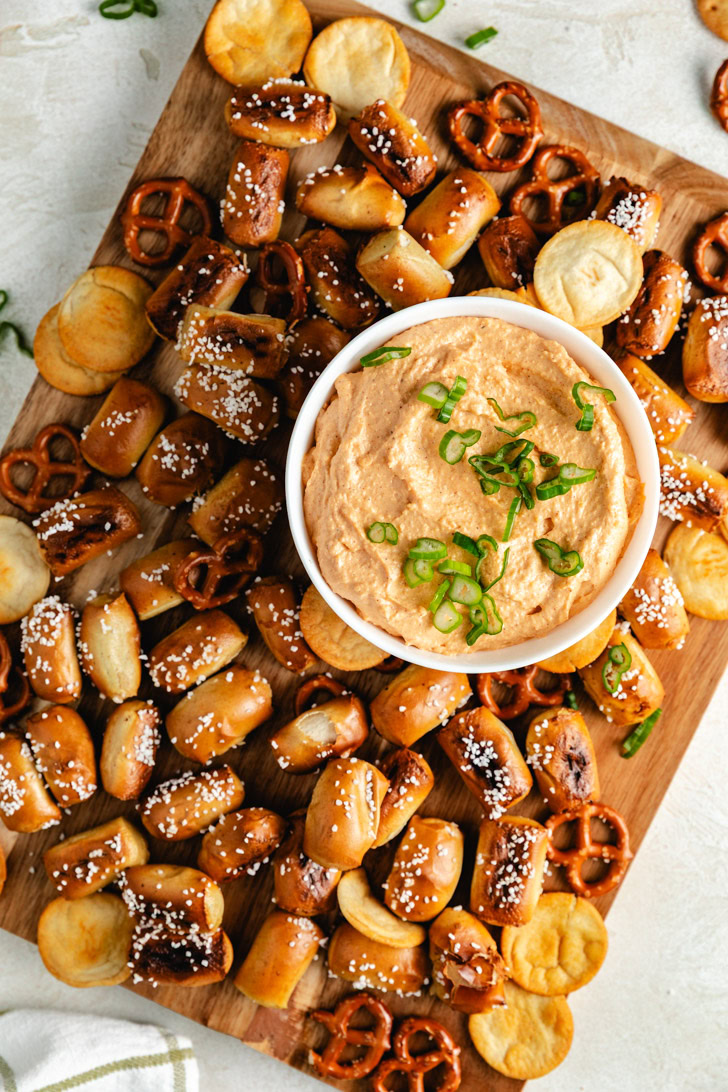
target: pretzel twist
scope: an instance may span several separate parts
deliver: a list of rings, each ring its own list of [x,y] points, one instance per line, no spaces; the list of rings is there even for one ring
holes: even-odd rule
[[[453,105],[448,112],[448,125],[452,140],[466,158],[476,169],[506,172],[518,169],[529,161],[543,133],[540,108],[536,98],[521,84],[514,81],[505,81],[496,85],[483,100],[469,100]],[[500,116],[501,101],[508,96],[513,96],[518,99],[527,116]],[[470,115],[482,120],[483,130],[477,143],[467,137],[463,128],[463,122]],[[496,145],[502,136],[516,137],[520,142],[516,151],[509,156],[499,156],[495,154]]]
[[[446,1028],[433,1019],[422,1017],[409,1017],[402,1022],[393,1039],[394,1057],[384,1061],[373,1076],[372,1085],[374,1092],[388,1092],[386,1081],[392,1073],[397,1072],[406,1075],[409,1092],[425,1092],[425,1075],[439,1067],[444,1067],[435,1092],[456,1092],[460,1085],[461,1077],[460,1049]],[[435,1042],[436,1047],[420,1054],[412,1054],[409,1040],[422,1031]]]
[[[11,502],[29,513],[40,513],[60,500],[68,499],[82,488],[91,473],[81,454],[79,442],[75,433],[64,424],[54,423],[48,425],[39,432],[31,449],[16,449],[9,452],[0,460],[0,492]],[[59,436],[64,437],[73,449],[73,461],[54,460],[51,456],[50,445]],[[26,491],[14,483],[12,476],[13,470],[19,463],[34,467],[33,479]],[[57,477],[71,478],[65,490],[50,497],[45,495],[46,488]]]
[[[267,244],[261,248],[255,275],[256,282],[263,292],[262,312],[266,314],[285,319],[289,325],[303,318],[306,314],[308,288],[306,284],[303,261],[295,249],[287,242],[277,240]],[[276,258],[283,265],[284,279],[280,281],[274,277],[273,269]]]
[[[2,632],[0,632],[0,725],[13,718],[28,705],[31,695],[29,683],[21,669],[13,664],[12,657],[7,640]],[[15,674],[18,684],[19,691],[16,700],[7,705],[5,703],[10,684],[11,670]]]
[[[719,247],[728,255],[728,211],[707,224],[693,246],[693,261],[697,275],[703,284],[717,292],[723,293],[728,292],[728,263],[720,275],[711,273],[707,266],[707,255],[711,246]]]
[[[614,809],[602,803],[587,803],[553,815],[545,823],[549,836],[547,855],[549,860],[565,868],[567,880],[576,894],[588,898],[595,898],[607,893],[620,883],[633,856],[629,846],[629,832],[624,818]],[[575,845],[567,849],[559,849],[553,843],[553,832],[562,825],[570,822],[577,823]],[[583,863],[591,858],[608,862],[607,872],[601,879],[591,883],[582,878]],[[594,841],[591,832],[591,818],[598,818],[613,828],[616,836],[616,844]]]
[[[524,668],[478,675],[476,683],[477,691],[481,701],[489,710],[502,720],[508,720],[516,717],[525,712],[531,704],[542,706],[554,706],[562,703],[565,692],[572,687],[568,674],[559,674],[559,685],[554,689],[547,691],[540,690],[535,683],[535,678],[539,670],[537,664]],[[510,701],[500,706],[492,689],[496,682],[509,687],[514,691]]]
[[[710,101],[710,108],[724,130],[728,132],[728,58],[720,66],[716,73],[712,87]]]
[[[340,1079],[358,1079],[368,1076],[380,1062],[385,1051],[389,1050],[392,1025],[392,1016],[386,1004],[371,994],[362,991],[339,1002],[334,1011],[318,1010],[312,1013],[312,1017],[326,1027],[331,1037],[320,1054],[312,1050],[309,1059],[320,1075]],[[366,1010],[375,1019],[371,1028],[354,1028],[350,1026],[352,1018],[362,1010]],[[360,1057],[342,1062],[341,1055],[349,1045],[366,1048]]]
[[[295,716],[299,716],[309,707],[308,702],[312,695],[318,691],[326,691],[335,698],[348,693],[347,688],[337,681],[325,675],[319,674],[308,679],[300,685],[297,691],[295,701]]]
[[[160,266],[171,260],[178,247],[188,248],[196,234],[209,235],[212,229],[212,222],[207,200],[183,178],[148,180],[139,185],[130,195],[121,218],[124,245],[131,258],[137,263],[150,267]],[[139,238],[140,231],[152,231],[165,236],[165,245],[162,251],[151,253],[142,249]],[[168,194],[163,211],[160,215],[145,214],[141,211],[143,202],[147,196],[158,193]],[[180,222],[187,205],[193,205],[200,217],[200,227],[196,232],[183,228]]]
[[[217,540],[210,550],[192,550],[175,569],[173,580],[176,591],[197,610],[205,610],[218,607],[234,599],[258,569],[263,559],[263,546],[261,537],[251,529],[243,527]]]
[[[596,202],[600,178],[598,173],[581,150],[575,147],[556,144],[541,148],[534,157],[532,165],[532,177],[514,190],[510,202],[511,213],[523,215],[535,232],[545,235],[553,235],[567,224],[586,217],[592,210]],[[548,209],[547,215],[541,220],[531,219],[524,211],[524,203],[528,197],[546,197]],[[567,160],[573,169],[571,173],[562,179],[553,179],[549,176],[548,169],[553,159]],[[565,203],[569,194],[584,189],[584,201],[565,209]]]

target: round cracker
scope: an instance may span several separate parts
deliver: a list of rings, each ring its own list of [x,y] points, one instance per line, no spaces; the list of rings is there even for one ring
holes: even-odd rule
[[[699,16],[708,29],[723,40],[728,41],[728,0],[696,0],[696,5]]]
[[[139,274],[118,266],[98,266],[87,270],[72,284],[61,301],[57,317],[58,332],[65,351],[78,366],[101,373],[122,372],[136,365],[153,345],[155,334],[146,317],[145,305],[153,291],[152,286]]]
[[[208,61],[218,74],[235,86],[252,87],[261,85],[272,79],[286,78],[299,71],[312,36],[312,24],[308,11],[300,0],[218,0],[207,22],[204,34],[204,48]]]
[[[300,628],[305,640],[317,656],[326,663],[340,670],[362,670],[376,666],[386,658],[386,654],[359,635],[341,620],[327,604],[315,587],[311,585],[303,595],[300,612]]]
[[[524,990],[514,982],[506,981],[504,985],[506,1006],[494,1009],[489,1012],[470,1016],[468,1029],[476,1050],[493,1069],[513,1079],[522,1080],[536,1079],[550,1072],[561,1063],[569,1051],[573,1036],[573,1019],[565,997],[543,997]]]
[[[480,296],[494,298],[505,299],[535,307],[539,305],[521,288],[516,291],[493,286],[478,290],[468,293],[469,296]]]
[[[671,532],[664,550],[664,559],[683,598],[685,607],[692,614],[712,620],[728,620],[728,544],[722,536],[680,523]]]
[[[97,893],[73,900],[57,898],[46,906],[39,919],[37,939],[39,952],[48,971],[58,979],[71,986],[79,988],[117,984],[128,978],[131,972],[128,963],[134,924],[122,899],[117,894]]]
[[[58,331],[57,318],[60,307],[60,303],[50,309],[40,322],[36,331],[34,342],[34,359],[38,371],[51,386],[66,393],[79,396],[91,396],[106,392],[125,372],[103,373],[89,370],[78,365],[69,357],[65,350]]]
[[[11,516],[0,515],[0,624],[4,625],[18,620],[28,613],[35,603],[44,597],[50,584],[51,572],[42,556],[36,535],[26,524]]]
[[[306,84],[330,95],[340,121],[346,121],[355,116],[378,99],[384,99],[395,106],[401,106],[405,98],[410,79],[410,60],[404,43],[394,26],[382,19],[371,17],[350,17],[331,22],[312,42],[304,61],[303,72]]]
[[[606,957],[608,941],[606,928],[600,914],[588,900],[570,893],[552,892],[541,896],[530,921],[521,927],[505,926],[502,933],[501,951],[515,982],[524,989],[543,996],[559,996],[568,994],[585,985],[596,975]]]
[[[557,232],[544,246],[537,256],[534,269],[534,285],[539,301],[544,309],[582,330],[597,326],[603,326],[619,317],[633,302],[642,283],[643,267],[641,252],[635,242],[620,227],[605,221],[591,220],[574,223]]]

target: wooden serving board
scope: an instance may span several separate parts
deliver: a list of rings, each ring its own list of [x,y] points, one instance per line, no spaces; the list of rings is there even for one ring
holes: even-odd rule
[[[695,618],[683,652],[649,654],[667,686],[666,710],[647,747],[628,763],[617,750],[622,737],[586,700],[582,701],[597,750],[603,799],[627,816],[634,848],[638,848],[728,661],[728,627]],[[725,208],[725,179],[552,96],[538,91],[548,141],[580,146],[605,178],[616,173],[660,190],[665,206],[658,245],[684,261],[696,226]],[[129,190],[147,178],[182,175],[217,201],[222,196],[236,141],[225,125],[222,109],[231,88],[207,65],[200,40],[186,65],[129,184]],[[307,1070],[307,1050],[322,1041],[321,1029],[305,1015],[316,1006],[329,1006],[351,986],[328,977],[324,957],[309,969],[286,1012],[260,1010],[238,992],[230,982],[200,989],[134,987],[163,1005],[228,1034],[291,1065]],[[448,143],[443,111],[451,102],[480,95],[506,74],[406,27],[399,27],[412,59],[412,80],[404,109],[415,116],[447,171],[459,162]],[[294,777],[278,769],[267,741],[273,729],[290,718],[297,680],[272,660],[238,600],[227,609],[252,632],[241,661],[267,675],[273,687],[276,711],[273,721],[253,734],[243,749],[224,756],[246,782],[246,805],[267,805],[284,814],[307,803],[316,775]],[[93,561],[51,589],[80,608],[93,588],[100,592],[114,590],[121,567],[167,540],[186,534],[186,509],[171,512],[146,501],[133,478],[122,486],[143,513],[144,540],[127,543],[112,556]],[[33,940],[40,911],[55,894],[42,869],[41,853],[58,839],[58,828],[32,836],[2,835],[9,854],[9,877],[0,905],[0,926]],[[466,865],[455,901],[466,904],[480,810],[431,735],[420,742],[422,751],[437,773],[437,783],[422,812],[461,822],[466,833]],[[75,398],[55,390],[38,377],[5,446],[28,446],[43,425],[57,420],[81,427],[94,415],[102,399]],[[237,966],[271,906],[272,876],[267,869],[226,886],[225,924],[235,947]],[[396,1014],[430,1012],[452,1029],[463,1048],[463,1090],[488,1087],[494,1092],[517,1089],[521,1084],[492,1073],[469,1044],[464,1018],[432,999],[387,998]],[[700,405],[684,447],[723,471],[727,461],[722,407]],[[320,164],[359,163],[359,155],[339,127],[322,145],[303,148],[293,155],[289,195],[301,176]],[[135,805],[124,805],[102,792],[64,817],[61,830],[68,836],[121,814],[134,818]],[[135,372],[169,395],[183,365],[171,345],[160,341]],[[303,574],[282,514],[269,537],[265,571]],[[133,266],[122,245],[118,214],[113,216],[92,263]],[[100,746],[105,721],[111,709],[89,686],[78,705]],[[335,17],[369,11],[352,0],[315,0],[310,6],[317,29]],[[477,253],[471,253],[456,271],[454,294],[464,294],[488,283]],[[151,861],[195,862],[200,839],[172,845],[151,841]],[[146,650],[192,612],[185,606],[141,625]],[[290,425],[284,424],[257,450],[282,470]],[[165,741],[160,751],[155,782],[192,766]],[[656,366],[682,394],[678,337]],[[386,680],[380,673],[339,676],[365,697],[371,698]],[[392,846],[372,853],[372,878],[380,880],[388,867]],[[292,203],[284,221],[283,238],[294,239],[304,226]],[[388,747],[373,731],[361,755],[374,760]],[[153,688],[147,677],[141,691],[167,710],[174,702]],[[543,802],[534,794],[519,811],[543,817]],[[497,190],[506,191],[519,180],[513,175],[491,175]],[[662,519],[655,544],[662,547],[670,525]],[[607,912],[614,894],[597,901],[600,911]],[[0,511],[23,515],[0,498]],[[164,274],[143,272],[157,282]]]

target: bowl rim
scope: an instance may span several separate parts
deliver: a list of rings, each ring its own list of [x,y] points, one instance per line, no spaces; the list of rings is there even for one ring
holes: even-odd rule
[[[431,669],[477,673],[507,670],[526,666],[556,655],[591,633],[614,609],[635,581],[652,542],[658,518],[660,473],[656,442],[646,412],[631,385],[611,358],[585,334],[554,315],[529,305],[493,296],[451,296],[444,299],[420,303],[385,316],[353,337],[323,370],[306,397],[294,425],[287,452],[285,472],[285,490],[288,521],[296,549],[309,578],[336,615],[360,635],[391,656]],[[353,605],[331,589],[322,575],[306,525],[303,511],[302,458],[312,445],[316,418],[332,394],[337,377],[356,368],[361,356],[410,327],[439,318],[474,316],[500,319],[560,343],[580,366],[584,367],[599,385],[610,387],[618,397],[613,406],[631,442],[644,491],[644,506],[627,547],[606,584],[586,607],[544,635],[492,650],[482,650],[452,656],[416,648],[361,617]]]

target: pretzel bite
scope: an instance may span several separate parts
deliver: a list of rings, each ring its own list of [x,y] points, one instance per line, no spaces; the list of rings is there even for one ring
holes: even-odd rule
[[[257,671],[250,671],[238,665],[232,665],[187,693],[168,714],[166,720],[167,733],[175,748],[184,756],[204,764],[209,763],[211,759],[241,745],[248,734],[273,715],[271,687]]]
[[[483,228],[497,213],[501,206],[500,200],[484,174],[468,168],[458,168],[444,177],[438,184],[407,217],[404,228],[446,269],[450,269],[462,259]]]
[[[672,338],[680,318],[688,275],[686,269],[662,250],[649,250],[643,256],[644,280],[630,308],[621,318],[616,329],[617,344],[622,348],[640,357],[649,358],[664,351]]]
[[[617,627],[613,633],[607,648],[595,662],[579,670],[579,674],[589,695],[606,718],[617,727],[625,727],[642,721],[662,706],[665,694],[662,683],[639,642],[630,634]],[[610,675],[607,665],[612,647],[624,646],[631,660],[627,668],[618,679],[614,678],[610,685],[616,684],[616,688],[612,694],[605,681]]]
[[[166,930],[172,932],[194,929],[203,932],[215,932],[221,927],[224,909],[223,893],[217,883],[203,872],[193,868],[170,864],[143,864],[127,868],[120,879],[122,897],[131,916],[146,922],[162,922]]]
[[[89,561],[119,546],[141,532],[141,522],[137,508],[124,493],[112,486],[106,486],[57,503],[42,513],[33,523],[43,556],[53,575],[57,577],[65,576]]]
[[[38,922],[37,941],[39,953],[47,970],[55,977],[66,984],[78,988],[116,985],[126,980],[130,974],[129,959],[134,925],[121,898],[108,892],[70,901],[64,898],[56,898],[45,907]]]
[[[229,664],[247,644],[247,637],[227,614],[219,610],[209,610],[189,619],[155,645],[149,657],[149,672],[154,684],[173,694],[179,694],[206,679]]]
[[[531,919],[542,890],[544,866],[549,837],[547,830],[540,824],[530,819],[518,816],[507,815],[495,820],[486,819],[481,823],[470,895],[470,910],[489,925],[522,925]]]
[[[388,782],[382,773],[371,764],[361,759],[352,757],[331,759],[316,782],[306,815],[303,842],[303,852],[325,868],[343,870],[359,867],[365,854],[373,845],[378,831],[381,803],[387,790]]]
[[[514,291],[532,280],[536,255],[540,247],[540,242],[526,218],[520,214],[516,214],[490,221],[478,241],[478,250],[490,280],[494,286]]]
[[[685,606],[691,614],[710,619],[721,620],[728,618],[728,544],[724,537],[685,525],[679,525],[673,529],[668,539],[664,553],[665,560],[683,597]]]
[[[141,558],[134,561],[119,573],[119,584],[140,620],[144,621],[183,603],[184,599],[177,591],[174,585],[174,576],[177,566],[199,544],[195,538],[187,538],[167,543]]]
[[[629,623],[636,638],[646,649],[674,649],[682,647],[690,628],[681,593],[668,568],[657,551],[651,548],[635,581],[621,602],[619,611]]]
[[[464,909],[447,907],[429,926],[429,950],[432,963],[432,993],[458,1011],[468,1013],[488,1012],[505,1004],[504,981],[507,976],[506,966],[489,931],[479,919]]]
[[[296,987],[316,955],[324,937],[322,930],[310,918],[291,915],[275,909],[264,921],[234,979],[234,984],[247,998],[264,1007],[286,1009]]]
[[[242,315],[234,312],[196,305],[187,308],[179,333],[178,350],[183,361],[191,363],[216,364],[255,378],[274,379],[283,367],[284,351],[285,321],[268,315]]]
[[[337,164],[332,167],[320,167],[303,178],[297,188],[295,202],[298,209],[304,216],[330,224],[337,228],[369,232],[400,225],[404,220],[406,208],[404,200],[385,180],[374,166],[348,167]]]
[[[314,586],[310,585],[305,592],[300,607],[300,626],[305,639],[315,654],[327,663],[340,670],[363,670],[381,663],[386,658],[384,653],[354,631],[338,618]]]
[[[509,728],[488,709],[482,706],[457,715],[438,732],[438,741],[467,787],[473,793],[490,819],[496,819],[514,804],[524,799],[532,787],[531,775]]]
[[[34,762],[31,750],[27,743],[17,735],[0,732],[0,818],[8,830],[19,833],[34,833],[57,824],[61,817],[61,812],[53,801]]]
[[[144,798],[141,807],[141,821],[149,833],[162,840],[177,841],[188,839],[203,831],[223,815],[240,807],[244,797],[244,785],[228,765],[209,770],[204,770],[197,773],[187,772],[161,783]]]
[[[142,834],[122,816],[101,825],[78,833],[58,842],[44,852],[43,861],[49,879],[63,897],[67,899],[76,899],[94,893],[112,882],[126,869],[132,866],[146,864],[149,855],[146,841]]]
[[[428,961],[425,947],[421,945],[409,948],[392,947],[365,936],[347,922],[339,925],[331,938],[328,949],[328,967],[331,974],[353,983],[356,989],[372,989],[396,993],[400,995],[420,995],[428,980]]]
[[[303,263],[312,299],[317,307],[346,330],[357,329],[367,326],[377,318],[380,310],[379,305],[355,267],[352,249],[346,240],[329,226],[304,232],[294,243]]]
[[[287,821],[274,812],[262,807],[253,807],[226,814],[203,836],[197,863],[200,869],[219,883],[234,880],[246,874],[252,876],[258,872],[262,864],[266,863],[282,841],[287,829]]]
[[[119,704],[137,694],[141,681],[140,634],[136,617],[124,594],[120,593],[116,598],[104,595],[91,600],[83,609],[79,631],[79,647],[83,669],[103,696]]]
[[[413,120],[405,116],[397,107],[380,98],[360,111],[358,116],[348,121],[348,132],[354,144],[403,197],[410,197],[427,187],[435,175],[437,159]]]
[[[579,711],[559,706],[539,711],[530,722],[525,744],[527,762],[533,769],[538,787],[550,809],[554,812],[565,810],[599,798],[600,792],[596,755],[586,722]]]
[[[49,596],[35,603],[29,615],[23,618],[21,624],[21,647],[28,679],[35,694],[43,700],[62,704],[76,700],[80,696],[82,682],[76,649],[75,632],[75,612],[69,604],[64,603],[56,596]]]
[[[278,398],[267,388],[240,373],[218,365],[190,365],[181,375],[175,386],[175,394],[187,407],[212,421],[231,437],[252,445],[262,440],[278,423]]]
[[[0,624],[7,624],[16,621],[26,615],[36,603],[44,597],[48,589],[51,574],[37,537],[28,526],[12,516],[0,515]]]
[[[242,87],[256,87],[264,80],[286,78],[299,70],[312,36],[311,18],[301,0],[218,0],[206,24],[203,42],[208,61],[215,71],[230,83]]]
[[[139,274],[119,266],[106,265],[88,269],[75,280],[62,299],[57,314],[57,328],[63,348],[74,364],[82,368],[103,373],[120,373],[136,365],[148,352],[154,341],[154,335],[145,320],[144,309],[152,294],[152,286]]]
[[[219,538],[233,533],[245,526],[263,534],[269,530],[283,503],[284,492],[282,483],[266,460],[259,458],[245,457],[237,463],[202,497],[195,501],[188,522],[195,534],[211,547]]]
[[[75,710],[59,705],[47,706],[27,719],[25,723],[26,735],[32,749],[37,768],[43,775],[48,786],[59,804],[67,809],[91,797],[97,789],[96,765],[93,742],[87,724]]]
[[[383,885],[385,904],[396,914],[405,920],[419,922],[431,920],[446,906],[454,892],[460,877],[463,855],[463,835],[456,824],[436,818],[424,818],[414,815],[410,820],[395,855],[388,877]]]
[[[109,476],[121,478],[129,476],[163,424],[166,413],[166,401],[152,386],[123,376],[113,386],[95,416],[83,431],[80,446],[83,457],[89,464]]]
[[[432,729],[444,723],[455,714],[456,710],[470,698],[472,691],[466,674],[439,671],[410,664],[386,685],[373,700],[370,705],[370,715],[375,729],[388,741],[399,746],[409,747]]]
[[[224,311],[230,308],[250,275],[245,259],[228,247],[205,236],[201,235],[196,237],[186,254],[158,286],[146,304],[146,313],[150,326],[165,340],[175,342],[187,307],[192,304],[210,306]]]
[[[297,915],[312,916],[329,912],[336,904],[336,889],[342,873],[337,869],[326,868],[309,858],[303,851],[303,840],[305,824],[305,812],[299,811],[290,816],[288,834],[276,851],[273,864],[274,890],[274,899],[280,909]]]
[[[698,400],[710,403],[723,403],[728,401],[728,352],[725,347],[728,334],[728,295],[718,295],[699,300],[689,319],[682,357],[683,380],[689,393]]]
[[[300,674],[316,664],[316,657],[306,644],[299,626],[299,610],[296,593],[292,582],[289,578],[272,576],[259,578],[244,592],[247,603],[259,632],[269,650],[278,662],[289,671]]]
[[[171,423],[156,436],[136,470],[136,477],[145,495],[155,503],[173,508],[205,489],[222,465],[224,454],[224,438],[214,424],[205,417],[195,413],[186,413]]]
[[[380,807],[380,822],[374,847],[380,846],[390,841],[398,835],[430,793],[434,785],[434,775],[427,761],[415,751],[406,748],[402,748],[389,753],[380,767],[390,783]]]
[[[449,295],[453,281],[452,274],[442,268],[427,250],[402,228],[396,228],[378,233],[368,240],[359,252],[356,264],[358,270],[375,292],[395,311],[425,300],[443,298]]]
[[[152,775],[161,738],[160,728],[162,716],[152,702],[136,699],[125,702],[112,712],[106,723],[99,766],[104,790],[110,795],[121,800],[138,799]]]
[[[0,847],[0,893],[1,895],[7,878],[7,868],[5,856],[1,846]]]
[[[292,419],[296,418],[313,383],[323,369],[350,340],[350,335],[322,317],[316,316],[298,321],[287,334],[285,343],[286,355],[286,364],[278,379],[277,388],[283,400],[287,416]]]
[[[267,146],[253,141],[243,140],[238,145],[229,171],[226,189],[221,205],[221,216],[223,231],[237,246],[258,247],[277,238],[280,231],[282,216],[285,209],[284,193],[289,166],[289,153],[281,148]]]
[[[630,235],[643,253],[653,246],[658,233],[660,216],[662,209],[662,199],[659,193],[631,183],[620,177],[613,177],[605,184],[595,207],[594,215],[597,219],[606,221],[615,225]]]
[[[226,121],[232,133],[243,139],[281,148],[293,148],[322,142],[336,127],[336,115],[329,95],[306,86],[302,81],[280,78],[269,80],[261,86],[235,89],[225,108]]]
[[[469,1033],[476,1050],[492,1068],[510,1078],[521,1081],[539,1078],[554,1070],[568,1054],[573,1037],[573,1020],[567,1001],[563,996],[543,997],[522,989],[513,982],[507,981],[504,985],[506,1006],[487,1013],[471,1015],[468,1022]]]
[[[666,446],[658,445],[661,493],[660,510],[661,514],[676,522],[684,521],[689,528],[693,526],[708,531],[717,530],[728,513],[728,480],[721,473],[688,454]]]
[[[90,396],[102,393],[110,388],[124,373],[123,371],[105,373],[82,367],[74,362],[66,351],[60,338],[57,319],[61,304],[58,303],[48,311],[39,324],[35,336],[33,346],[34,361],[39,373],[49,385],[66,393],[78,396]]]
[[[298,774],[310,772],[318,768],[330,757],[347,758],[366,741],[369,730],[364,706],[356,695],[344,692],[340,695],[304,711],[278,730],[269,740],[279,767],[291,773]]]
[[[657,443],[669,446],[681,437],[695,416],[693,409],[640,357],[626,353],[618,356],[615,362],[630,383],[646,413]]]
[[[584,638],[577,642],[560,653],[539,662],[538,666],[544,670],[553,673],[572,673],[592,662],[604,651],[613,632],[617,618],[616,610],[613,610],[599,626]]]
[[[234,956],[232,945],[226,933],[221,929],[211,933],[203,933],[194,929],[183,932],[167,930],[162,922],[143,922],[136,926],[132,938],[130,965],[133,971],[133,982],[148,981],[156,986],[165,984],[191,988],[207,986],[224,980],[231,968]]]

